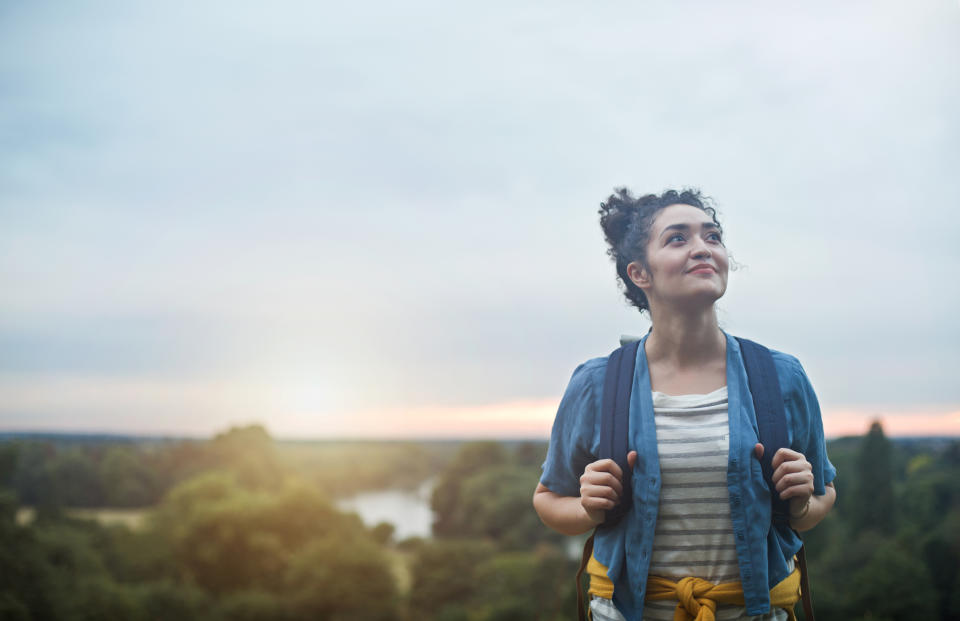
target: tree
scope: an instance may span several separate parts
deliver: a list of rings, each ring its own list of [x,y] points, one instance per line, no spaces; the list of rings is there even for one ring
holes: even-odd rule
[[[138,454],[126,447],[110,447],[99,464],[99,473],[107,505],[115,507],[138,507],[152,504],[157,501],[158,491],[157,477]]]
[[[480,564],[476,572],[477,586],[473,599],[477,606],[487,606],[482,618],[486,621],[507,621],[511,619],[527,621],[566,618],[573,607],[563,607],[567,602],[563,594],[564,589],[572,590],[575,565],[564,557],[556,547],[540,547],[533,551],[524,551],[501,553]]]
[[[20,451],[20,446],[16,443],[5,443],[0,445],[0,488],[12,486],[14,474],[15,474]]]
[[[922,558],[931,576],[932,582],[939,594],[940,619],[960,619],[960,594],[957,590],[960,585],[960,505],[945,515],[938,527],[927,532],[924,537],[925,541],[922,548]]]
[[[495,554],[495,549],[491,544],[478,541],[448,540],[439,540],[423,544],[414,553],[410,602],[412,618],[421,619],[457,618],[460,610],[469,605],[477,587],[475,575],[478,566]]]
[[[857,533],[872,529],[889,534],[895,530],[895,509],[892,474],[892,445],[885,436],[880,422],[876,421],[872,425],[858,452],[856,466],[856,480],[851,498],[853,531]]]
[[[17,465],[12,477],[12,483],[21,503],[28,505],[32,505],[43,511],[54,511],[62,505],[61,483],[55,477],[51,467],[56,452],[51,444],[30,442],[21,445]]]
[[[853,574],[850,584],[850,595],[852,610],[869,618],[882,618],[894,621],[908,621],[934,619],[938,618],[938,598],[927,569],[921,562],[896,542],[887,541],[879,546],[875,554],[867,564]]]
[[[488,537],[494,539],[502,547],[512,549],[528,549],[538,542],[547,541],[560,544],[563,538],[560,534],[545,527],[533,509],[531,498],[534,482],[538,480],[539,469],[529,466],[499,465],[482,469],[464,478],[460,484],[458,501],[446,520],[447,535],[461,537]]]
[[[397,618],[397,591],[385,554],[379,546],[366,537],[334,535],[314,540],[290,558],[284,577],[284,590],[294,616],[298,619],[324,619],[330,621],[349,621],[355,619],[374,621],[391,621]]]
[[[546,443],[540,442],[536,443],[532,442],[523,442],[516,447],[515,452],[515,457],[518,464],[522,465],[535,466],[539,468],[545,460],[548,447]]]
[[[507,460],[507,454],[499,442],[472,442],[462,446],[453,461],[442,473],[431,498],[431,505],[435,515],[433,531],[436,536],[448,536],[456,534],[460,509],[462,484],[467,477],[489,467],[504,464]]]
[[[251,425],[244,427],[234,427],[226,432],[217,435],[210,443],[208,449],[215,457],[218,467],[232,471],[244,486],[259,489],[267,489],[274,488],[282,482],[283,472],[278,459],[273,440],[262,425]]]
[[[303,533],[283,532],[283,525],[274,523],[269,517],[277,501],[265,494],[252,492],[242,488],[230,473],[208,473],[182,484],[173,490],[157,514],[158,523],[170,539],[172,549],[178,565],[201,587],[213,593],[222,593],[258,586],[269,588],[275,587],[284,566],[284,558],[289,551],[284,539],[295,538],[301,543]],[[314,497],[305,497],[302,509],[314,518],[333,511],[311,505]],[[313,530],[317,535],[323,523],[319,519]]]
[[[379,545],[386,546],[392,542],[395,534],[396,528],[391,522],[380,522],[369,531],[371,536]]]
[[[318,490],[292,480],[276,491],[252,490],[240,484],[234,474],[221,472],[202,475],[173,488],[158,511],[156,523],[169,539],[174,556],[186,579],[219,598],[225,619],[291,618],[304,619],[388,621],[396,617],[396,589],[388,560],[381,547],[355,515],[340,513]]]
[[[178,621],[206,621],[212,617],[217,618],[213,615],[214,601],[201,590],[194,586],[187,584],[178,584],[168,580],[137,584],[132,590],[136,596],[139,608],[144,618],[150,621],[168,619],[174,619]]]

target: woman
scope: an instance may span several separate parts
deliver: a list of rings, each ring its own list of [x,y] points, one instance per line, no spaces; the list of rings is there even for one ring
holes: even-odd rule
[[[628,300],[641,311],[648,311],[653,326],[638,348],[631,404],[628,463],[632,469],[632,508],[615,526],[598,530],[587,570],[591,577],[590,608],[594,621],[674,619],[674,611],[685,607],[692,619],[702,605],[716,608],[716,619],[787,619],[797,593],[794,585],[791,603],[782,603],[783,584],[795,585],[793,556],[802,544],[795,531],[809,530],[824,518],[835,502],[834,468],[827,459],[818,402],[797,358],[774,351],[773,358],[785,405],[790,448],[779,449],[773,459],[775,489],[783,499],[789,499],[790,527],[771,527],[771,493],[762,475],[753,407],[738,342],[719,328],[714,305],[726,290],[729,260],[715,212],[696,190],[635,197],[623,188],[600,205],[601,223]],[[598,460],[600,407],[606,358],[595,358],[576,368],[558,410],[544,470],[532,502],[543,522],[563,534],[582,534],[603,522],[606,511],[616,506],[623,490],[621,470],[612,459]],[[709,593],[736,591],[740,603],[698,601],[684,593],[679,581],[692,576],[723,587]],[[771,590],[779,584],[775,598],[784,608],[771,608]]]

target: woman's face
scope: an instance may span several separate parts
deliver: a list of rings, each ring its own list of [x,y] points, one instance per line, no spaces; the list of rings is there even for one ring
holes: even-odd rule
[[[645,293],[652,304],[712,304],[724,294],[727,284],[729,263],[726,249],[722,242],[721,233],[709,215],[698,207],[676,203],[661,210],[654,220],[646,250],[647,269],[638,260],[627,267],[630,277]]]

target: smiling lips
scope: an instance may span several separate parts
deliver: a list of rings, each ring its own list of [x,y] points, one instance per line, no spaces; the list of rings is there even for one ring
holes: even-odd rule
[[[689,273],[705,273],[716,272],[716,270],[713,266],[706,264],[700,264],[689,270]]]

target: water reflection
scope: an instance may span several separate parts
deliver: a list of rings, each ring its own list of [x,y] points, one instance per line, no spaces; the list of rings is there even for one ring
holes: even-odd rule
[[[430,478],[414,490],[393,489],[361,493],[349,498],[342,499],[337,502],[338,509],[356,512],[367,526],[374,526],[381,522],[389,522],[395,526],[395,539],[399,541],[411,537],[430,538],[433,518],[433,513],[430,507],[430,500],[435,480]]]

